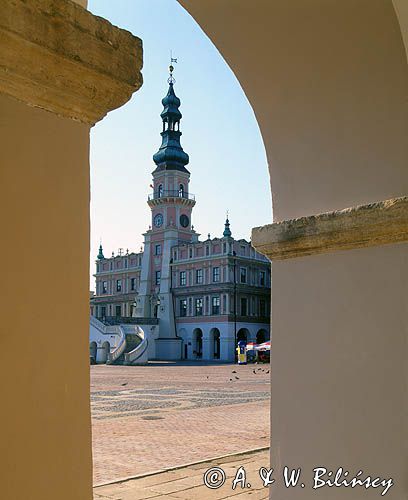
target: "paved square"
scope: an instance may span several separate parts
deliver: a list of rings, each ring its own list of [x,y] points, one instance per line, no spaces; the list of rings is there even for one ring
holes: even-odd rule
[[[265,500],[269,498],[269,489],[260,478],[259,470],[263,467],[269,468],[269,450],[240,454],[206,462],[183,468],[168,471],[131,480],[94,488],[94,500],[143,500],[152,499],[163,500],[167,499],[192,500],[219,500],[223,499],[250,500]],[[218,470],[215,477],[207,471],[216,469],[221,468],[225,474],[225,481],[220,475]],[[210,482],[213,488],[205,487],[204,480],[205,475],[213,478]],[[244,475],[238,472],[242,466],[245,470]],[[238,479],[234,489],[233,480]]]
[[[270,382],[269,365],[249,365],[239,366],[228,364],[150,363],[146,366],[134,367],[100,365],[91,367],[91,384],[94,484],[101,484],[186,464],[253,449],[269,446],[269,398]]]

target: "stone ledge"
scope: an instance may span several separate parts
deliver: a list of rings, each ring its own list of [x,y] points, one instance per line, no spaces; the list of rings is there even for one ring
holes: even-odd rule
[[[94,15],[70,0],[2,0],[0,11],[0,91],[29,105],[42,108],[62,116],[89,124],[93,124],[104,117],[107,112],[123,105],[142,84],[142,41],[130,33],[114,26],[107,21]]]
[[[361,248],[408,241],[408,197],[402,197],[380,202],[317,215],[279,222],[252,229],[252,245],[271,260],[281,260],[348,249]]]

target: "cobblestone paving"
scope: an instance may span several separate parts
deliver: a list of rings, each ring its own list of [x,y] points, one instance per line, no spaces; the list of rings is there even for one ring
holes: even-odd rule
[[[239,366],[220,364],[149,363],[149,366],[135,367],[109,366],[91,366],[91,396],[93,429],[94,484],[101,484],[113,481],[228,454],[269,446],[269,365],[253,365]]]
[[[239,454],[194,465],[153,475],[150,475],[127,481],[94,488],[94,500],[134,500],[157,499],[213,500],[233,498],[237,500],[265,500],[269,498],[269,490],[260,478],[259,471],[262,467],[269,469],[269,449],[256,452]],[[204,473],[215,467],[221,467],[225,473],[226,480],[224,484],[216,489],[207,488],[204,484]],[[233,491],[232,483],[241,465],[245,470],[245,488],[242,483],[236,485]]]

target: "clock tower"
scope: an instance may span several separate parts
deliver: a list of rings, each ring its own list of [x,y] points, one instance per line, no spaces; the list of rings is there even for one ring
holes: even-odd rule
[[[173,66],[170,65],[169,87],[167,94],[162,100],[163,110],[161,114],[163,128],[161,133],[162,141],[160,148],[153,157],[156,168],[152,173],[153,179],[153,192],[148,198],[148,204],[151,210],[151,227],[144,235],[145,241],[139,294],[137,298],[136,316],[148,318],[155,317],[159,318],[159,334],[155,340],[154,357],[158,359],[181,359],[181,339],[177,337],[175,325],[171,277],[171,248],[183,242],[197,241],[198,236],[192,228],[191,217],[195,201],[194,197],[189,191],[190,173],[185,166],[189,163],[189,157],[180,144],[180,122],[182,115],[179,109],[181,103],[174,90]]]

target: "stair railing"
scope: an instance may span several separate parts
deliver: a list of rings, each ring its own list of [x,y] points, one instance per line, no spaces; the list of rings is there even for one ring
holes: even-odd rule
[[[142,340],[140,344],[131,351],[125,354],[124,359],[125,357],[125,363],[126,365],[130,365],[132,364],[143,356],[147,350],[148,346],[148,340],[145,336],[144,332],[140,327],[137,333],[137,334]],[[147,358],[146,361],[147,363]]]
[[[125,350],[126,346],[126,337],[125,333],[123,329],[120,325],[117,325],[115,329],[116,329],[118,334],[119,334],[119,342],[116,348],[108,354],[108,356],[106,364],[112,364],[122,355]]]

